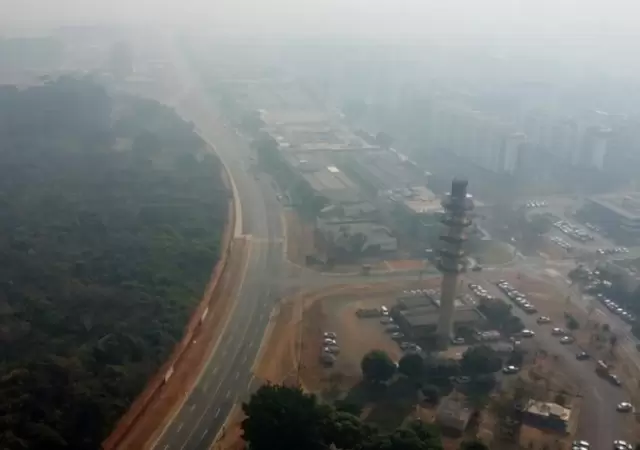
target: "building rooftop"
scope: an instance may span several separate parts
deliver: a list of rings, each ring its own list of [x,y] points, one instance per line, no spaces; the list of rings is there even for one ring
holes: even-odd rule
[[[360,201],[360,193],[358,188],[354,182],[345,174],[334,165],[323,158],[310,155],[303,155],[305,156],[284,153],[284,158],[294,169],[300,173],[314,191],[334,202],[341,203],[351,203]]]
[[[423,308],[417,308],[405,311],[400,311],[400,313],[404,318],[408,325],[412,327],[416,327],[436,325],[438,322],[439,316],[439,312],[438,308],[425,307]],[[476,322],[482,320],[482,316],[476,309],[467,307],[468,308],[459,308],[454,310],[454,323],[459,322],[463,323]]]
[[[389,195],[389,198],[394,201],[402,203],[408,208],[418,214],[422,214],[439,212],[443,212],[444,210],[441,204],[441,199],[424,186],[416,186],[408,188],[395,191]]]
[[[437,409],[436,416],[437,419],[440,424],[449,427],[453,427],[462,430],[467,426],[472,414],[472,409],[465,404],[464,400],[450,395],[450,396],[443,398],[440,402]]]
[[[564,407],[555,403],[549,402],[543,402],[534,400],[530,400],[527,404],[526,411],[531,414],[548,417],[553,416],[557,417],[566,422],[570,420],[572,410]]]
[[[421,186],[426,184],[426,180],[427,174],[421,170],[405,156],[393,150],[381,150],[355,154],[350,162],[352,167],[364,178],[380,191],[391,191],[399,189],[403,189],[409,186]]]
[[[623,194],[611,194],[595,196],[590,197],[589,200],[609,209],[630,220],[640,220],[640,193],[636,192],[622,195]]]
[[[261,116],[266,125],[265,129],[279,144],[282,151],[289,152],[302,152],[309,153],[327,151],[349,151],[378,149],[379,147],[369,144],[362,138],[352,132],[335,118],[322,111],[302,110],[303,111],[288,110],[286,111],[261,111]]]

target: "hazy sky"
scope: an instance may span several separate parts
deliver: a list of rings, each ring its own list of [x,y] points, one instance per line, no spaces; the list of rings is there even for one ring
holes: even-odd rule
[[[35,24],[75,24],[91,22],[137,22],[149,24],[192,24],[226,32],[284,34],[354,34],[370,36],[385,36],[471,33],[543,37],[561,35],[578,39],[599,37],[605,35],[636,34],[640,27],[640,4],[635,0],[0,0],[0,24],[14,28]]]

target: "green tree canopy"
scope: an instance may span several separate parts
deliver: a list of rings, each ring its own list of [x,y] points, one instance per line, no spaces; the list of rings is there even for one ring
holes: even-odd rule
[[[302,448],[311,450],[326,448],[323,433],[323,427],[329,420],[327,411],[320,407],[314,395],[306,394],[300,389],[286,387],[278,385],[264,385],[258,389],[247,403],[243,403],[242,408],[246,418],[242,421],[243,439],[250,444],[252,449],[258,450],[262,449],[297,450]],[[332,428],[332,434],[343,436],[342,432],[349,435],[353,432],[349,423],[341,416],[340,424]]]
[[[395,373],[396,369],[395,365],[386,352],[379,350],[372,350],[364,356],[361,362],[361,368],[364,378],[368,381],[379,383],[388,381]]]
[[[425,366],[423,357],[418,353],[407,353],[400,359],[399,364],[398,371],[402,374],[411,379],[416,380],[421,380],[425,373]]]
[[[463,355],[461,362],[461,369],[464,374],[475,375],[495,373],[500,370],[502,366],[502,362],[497,352],[490,347],[485,345],[480,345],[467,349]]]
[[[489,447],[481,441],[477,440],[467,440],[462,442],[460,446],[460,450],[489,450]]]

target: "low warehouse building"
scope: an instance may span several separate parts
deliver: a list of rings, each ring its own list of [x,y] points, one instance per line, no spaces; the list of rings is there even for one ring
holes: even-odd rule
[[[530,400],[527,404],[522,417],[524,423],[533,427],[542,429],[551,430],[560,433],[568,433],[572,417],[572,410],[555,403]]]
[[[395,309],[392,313],[394,319],[401,328],[404,334],[414,339],[421,339],[433,334],[436,330],[439,316],[439,308],[434,305],[405,310]],[[472,328],[485,319],[474,307],[461,307],[454,310],[454,329],[465,327]]]

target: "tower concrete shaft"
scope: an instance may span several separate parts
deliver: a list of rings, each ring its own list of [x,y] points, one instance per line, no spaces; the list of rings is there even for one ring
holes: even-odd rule
[[[437,338],[440,348],[446,348],[452,336],[455,307],[455,300],[459,273],[465,271],[465,266],[463,245],[467,238],[466,229],[472,224],[468,214],[474,207],[471,196],[467,192],[467,180],[453,179],[451,191],[444,197],[442,204],[444,211],[442,222],[446,227],[445,231],[441,237],[442,245],[439,251],[439,262],[438,266],[443,275],[441,286],[440,312],[437,331]]]

